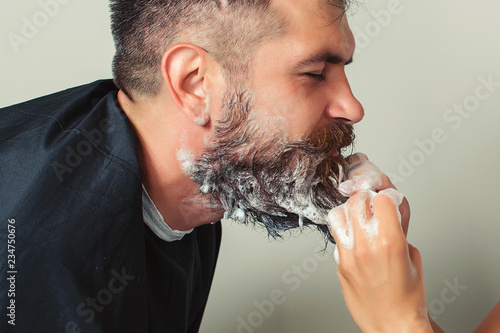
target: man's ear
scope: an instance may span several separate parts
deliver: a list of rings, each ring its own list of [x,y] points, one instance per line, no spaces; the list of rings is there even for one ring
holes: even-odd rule
[[[210,122],[210,114],[207,103],[207,84],[206,86],[209,62],[207,57],[209,57],[206,51],[200,48],[190,44],[176,44],[165,53],[162,59],[162,75],[170,93],[172,99],[179,109],[196,125],[203,126]]]

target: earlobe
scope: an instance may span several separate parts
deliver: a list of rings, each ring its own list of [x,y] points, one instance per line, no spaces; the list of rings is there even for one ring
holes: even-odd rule
[[[207,103],[206,85],[207,75],[207,52],[200,48],[190,44],[176,44],[165,53],[161,63],[163,79],[170,93],[171,98],[178,108],[197,126],[205,126],[210,120],[210,115]]]

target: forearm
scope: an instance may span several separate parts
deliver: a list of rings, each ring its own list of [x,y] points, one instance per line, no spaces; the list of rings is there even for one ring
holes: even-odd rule
[[[500,302],[498,302],[488,315],[483,321],[476,329],[473,333],[492,333],[499,332],[500,330]]]

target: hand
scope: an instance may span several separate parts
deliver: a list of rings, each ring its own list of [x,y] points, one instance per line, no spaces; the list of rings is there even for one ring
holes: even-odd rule
[[[407,243],[404,232],[401,226],[397,207],[401,199],[395,190],[388,190],[378,193],[371,191],[360,192],[351,197],[346,203],[332,210],[328,216],[332,234],[337,243],[340,262],[337,272],[347,307],[359,328],[364,332],[433,332],[427,317],[426,301],[421,259],[419,251]]]
[[[348,180],[347,180],[339,185],[339,191],[346,196],[352,196],[359,192],[371,190],[372,191],[378,192],[389,188],[396,189],[388,177],[380,171],[376,165],[369,161],[368,157],[362,153],[357,153],[347,158],[348,166]],[[408,202],[405,197],[399,207],[399,211],[401,215],[401,224],[404,234],[407,235],[410,217],[410,208]]]

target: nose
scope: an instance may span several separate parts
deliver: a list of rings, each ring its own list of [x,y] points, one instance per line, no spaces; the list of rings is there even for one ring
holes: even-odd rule
[[[364,116],[364,110],[361,104],[354,96],[346,76],[344,75],[334,82],[330,88],[330,102],[326,109],[327,117],[335,121],[347,124],[353,124],[362,120]]]

